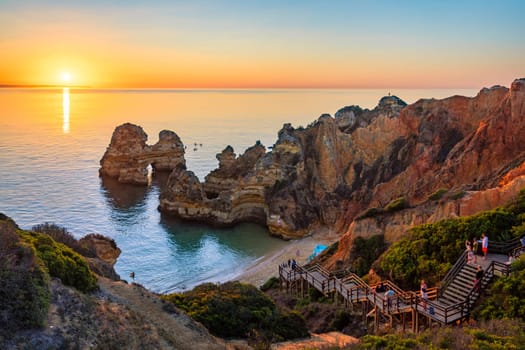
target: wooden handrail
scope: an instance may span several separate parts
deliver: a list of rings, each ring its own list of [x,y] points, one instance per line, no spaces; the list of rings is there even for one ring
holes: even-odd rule
[[[383,293],[376,293],[374,289],[355,274],[351,272],[341,280],[318,264],[305,268],[298,266],[294,269],[279,265],[279,275],[289,280],[304,280],[324,294],[331,292],[337,292],[346,300],[352,303],[359,301],[368,300],[385,313],[399,312],[401,308],[409,307],[419,312],[425,311],[428,316],[438,321],[447,324],[468,315],[476,296],[477,288],[473,285],[463,301],[450,305],[445,306],[438,304],[435,300],[450,284],[466,263],[466,251],[464,251],[442,281],[440,288],[434,287],[427,290],[430,299],[424,301],[421,297],[420,291],[415,292],[411,291],[405,292],[389,279],[382,282],[396,292],[391,298],[391,307],[388,306],[387,299]],[[496,271],[508,276],[511,270],[510,265],[493,260],[483,275],[480,288],[484,288],[493,278]],[[516,240],[512,240],[501,246],[508,247],[512,246]],[[324,278],[320,279],[314,276],[313,271],[318,273]],[[434,310],[434,314],[429,314],[427,310],[431,306]],[[525,246],[515,248],[521,251],[525,251]]]
[[[507,255],[510,252],[517,247],[521,247],[521,242],[519,237],[517,237],[510,240],[502,242],[489,242],[489,244],[488,249],[490,253],[498,253]]]
[[[447,273],[443,279],[440,284],[440,293],[446,289],[446,288],[451,282],[454,278],[459,272],[466,263],[466,257],[467,251],[464,251],[461,255],[457,260],[451,269]]]

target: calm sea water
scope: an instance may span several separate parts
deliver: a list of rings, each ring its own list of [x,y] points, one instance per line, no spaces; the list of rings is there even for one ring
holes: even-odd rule
[[[188,147],[186,155],[187,164],[201,179],[218,164],[215,155],[231,144],[238,155],[259,140],[267,147],[274,144],[282,124],[290,122],[295,127],[307,125],[324,113],[332,114],[345,105],[357,104],[372,109],[381,97],[391,91],[410,104],[422,96],[440,98],[456,94],[474,96],[475,90],[197,90],[76,90],[0,89],[0,211],[11,217],[24,229],[45,222],[52,222],[65,227],[77,237],[94,232],[101,233],[115,239],[122,252],[115,267],[121,277],[127,279],[131,270],[136,273],[136,281],[157,292],[168,292],[187,289],[206,281],[220,282],[233,279],[251,263],[288,243],[269,236],[266,229],[257,225],[243,224],[231,229],[219,229],[181,222],[160,214],[157,210],[159,193],[167,177],[159,176],[150,187],[139,187],[119,184],[110,180],[103,181],[98,176],[99,161],[105,151],[115,127],[125,122],[141,125],[149,136],[149,144],[155,143],[162,129],[174,130]]]

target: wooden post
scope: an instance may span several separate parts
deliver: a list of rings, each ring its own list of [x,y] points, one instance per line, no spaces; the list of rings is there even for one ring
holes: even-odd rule
[[[379,309],[376,305],[376,312],[374,312],[374,332],[376,335],[379,330]]]

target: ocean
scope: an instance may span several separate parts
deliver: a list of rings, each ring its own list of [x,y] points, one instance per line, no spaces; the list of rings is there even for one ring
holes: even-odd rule
[[[442,98],[454,95],[475,96],[477,89],[449,89],[287,90],[105,90],[65,89],[0,89],[0,211],[14,219],[21,228],[30,229],[33,225],[49,222],[65,227],[78,238],[90,233],[100,233],[114,239],[122,252],[114,268],[126,281],[131,271],[135,272],[135,281],[156,292],[163,293],[186,290],[204,282],[222,282],[234,279],[248,266],[268,254],[290,243],[269,236],[266,228],[252,224],[243,224],[227,229],[218,229],[199,224],[185,222],[160,214],[157,209],[159,193],[168,176],[158,176],[149,187],[126,185],[98,177],[99,162],[107,147],[116,126],[128,122],[142,126],[148,135],[148,144],[156,144],[160,130],[167,129],[176,132],[187,147],[186,156],[187,165],[201,180],[217,166],[216,155],[230,144],[238,156],[257,141],[268,147],[273,145],[283,124],[290,123],[295,127],[306,126],[326,112],[333,116],[338,109],[348,105],[359,105],[364,108],[374,108],[380,98],[391,92],[410,104],[420,98]]]

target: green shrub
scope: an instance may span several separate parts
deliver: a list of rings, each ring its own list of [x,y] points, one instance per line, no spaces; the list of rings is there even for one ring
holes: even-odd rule
[[[44,266],[37,256],[33,247],[26,243],[22,242],[16,233],[16,224],[10,219],[0,214],[0,260],[0,337],[8,337],[17,330],[44,326],[50,301],[49,277]]]
[[[260,288],[261,291],[267,291],[271,289],[275,289],[279,288],[279,284],[280,284],[279,278],[278,278],[274,276],[267,280]]]
[[[57,225],[53,223],[45,222],[46,223],[33,226],[31,230],[35,232],[46,234],[52,237],[56,242],[61,243],[67,246],[72,249],[76,252],[86,257],[96,257],[96,253],[92,251],[84,246],[65,228]]]
[[[410,230],[408,236],[395,243],[373,264],[373,268],[382,276],[392,276],[402,288],[417,289],[419,281],[423,278],[431,285],[437,284],[456,261],[463,251],[465,240],[480,236],[484,231],[491,240],[497,240],[509,233],[518,222],[516,215],[502,208],[480,213],[474,216],[443,220],[435,223],[416,226]]]
[[[229,282],[220,285],[209,283],[198,286],[191,291],[163,296],[164,300],[174,304],[188,313],[191,317],[200,322],[214,335],[225,338],[238,338],[263,337],[268,340],[284,340],[307,335],[307,329],[304,321],[297,313],[282,314],[269,297],[253,286],[236,282]]]
[[[522,214],[525,213],[525,188],[524,188],[522,189],[521,189],[517,196],[507,207],[508,210],[516,215]]]
[[[62,243],[57,243],[49,235],[34,232],[19,230],[18,232],[21,237],[35,248],[38,256],[44,263],[50,275],[61,279],[64,284],[74,287],[81,291],[86,292],[93,291],[96,287],[96,277],[89,268],[84,258]]]
[[[374,207],[370,207],[372,208],[369,208],[361,215],[357,217],[356,216],[356,220],[361,220],[367,218],[375,217],[379,215],[384,213],[384,210],[380,208]]]
[[[360,237],[356,237],[353,242],[352,246],[351,255],[354,258],[351,264],[350,269],[358,275],[362,276],[368,273],[373,262],[385,251],[386,247],[383,235],[377,235],[367,239]]]
[[[393,212],[398,211],[404,209],[408,207],[408,202],[405,197],[401,197],[392,201],[386,206],[384,210],[387,212]]]
[[[341,309],[336,311],[335,316],[332,321],[330,327],[335,330],[342,331],[344,327],[345,327],[353,320],[352,316],[348,311],[344,309]]]
[[[463,197],[467,194],[467,192],[463,190],[461,190],[452,194],[450,197],[453,200],[457,200]]]
[[[443,195],[447,193],[449,191],[446,189],[439,189],[433,193],[429,196],[429,200],[435,201],[440,199],[444,196]]]
[[[523,255],[512,264],[512,273],[507,277],[498,277],[490,287],[490,294],[479,307],[474,310],[474,316],[485,320],[493,319],[516,318],[525,321],[525,255]]]
[[[457,328],[443,327],[428,329],[418,335],[409,333],[405,334],[388,334],[383,336],[367,335],[361,338],[361,343],[349,346],[350,349],[418,349],[430,349],[434,350],[441,349],[488,349],[514,350],[523,349],[525,338],[524,323],[516,320],[498,320],[483,324],[481,328],[475,327],[461,327]]]

